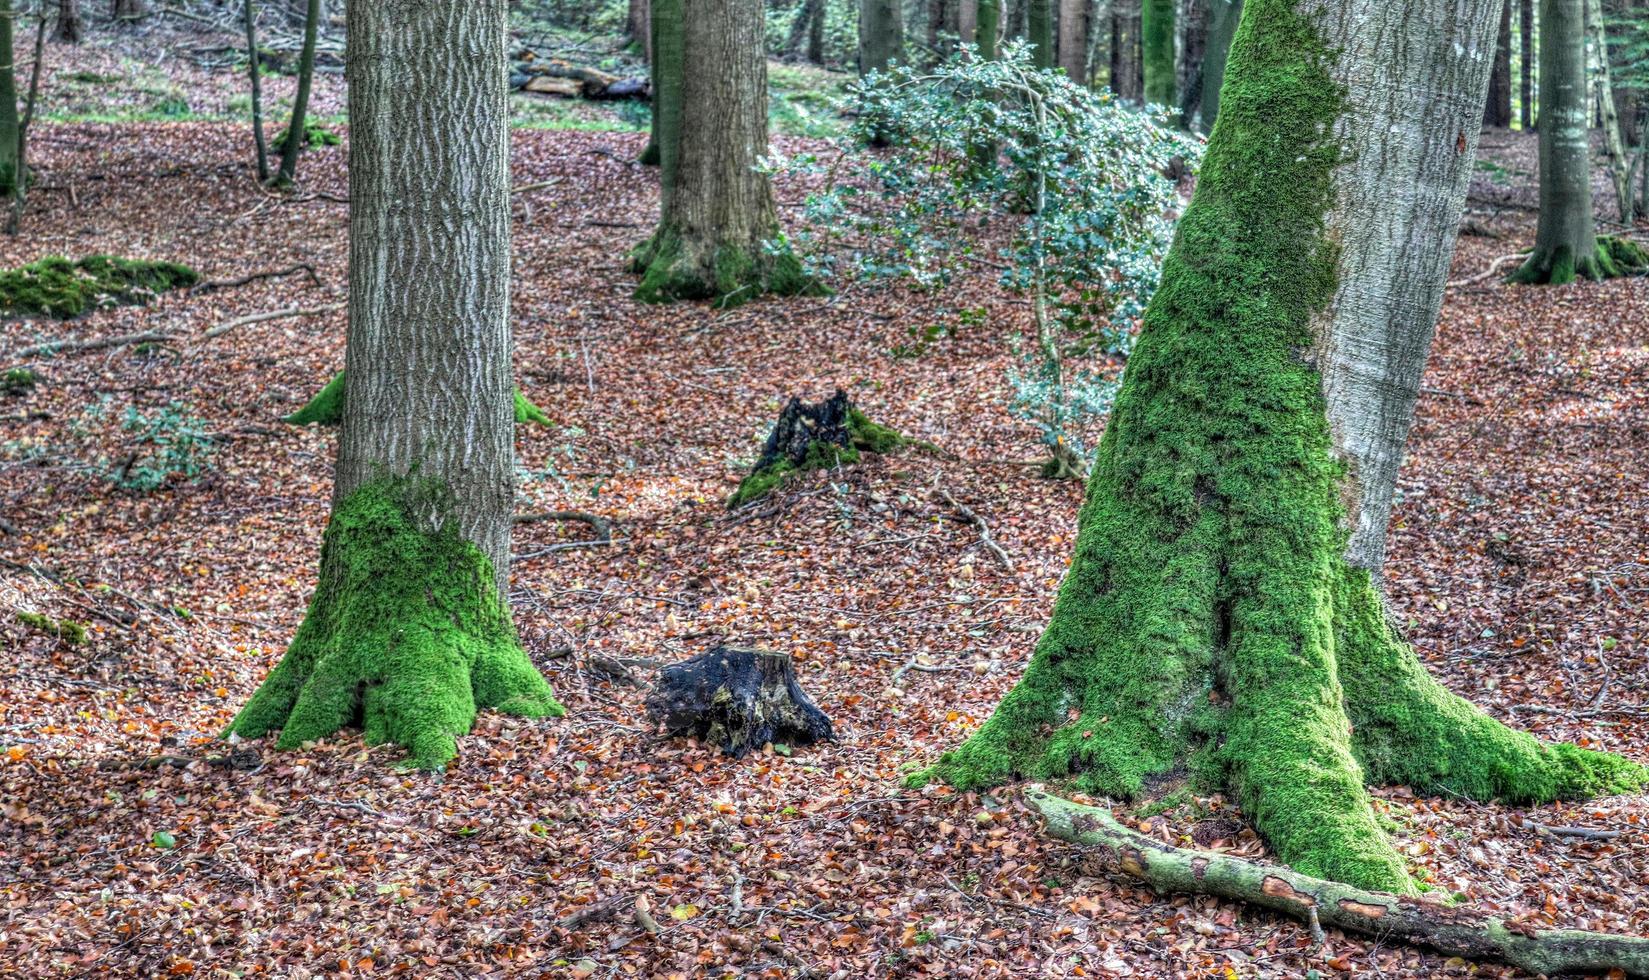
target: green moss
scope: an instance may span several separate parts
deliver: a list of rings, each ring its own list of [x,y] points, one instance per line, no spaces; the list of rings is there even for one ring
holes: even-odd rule
[[[296,412],[283,418],[284,422],[296,425],[318,424],[323,425],[336,425],[342,422],[345,392],[345,372],[339,372],[312,399]],[[518,424],[533,423],[552,426],[552,421],[541,409],[528,399],[516,388],[513,393],[514,419]]]
[[[478,710],[490,708],[525,717],[560,716],[565,711],[519,644],[490,561],[445,521],[441,531],[424,531],[420,515],[443,512],[452,505],[445,490],[430,481],[405,479],[378,481],[359,488],[336,506],[325,534],[318,586],[304,621],[283,658],[231,724],[229,731],[250,739],[280,729],[277,747],[287,749],[330,735],[347,725],[361,725],[368,744],[394,743],[407,749],[409,764],[438,769],[456,755],[456,736],[469,732]]]
[[[826,291],[822,283],[807,274],[799,259],[786,246],[771,250],[758,246],[748,249],[725,245],[718,247],[705,263],[686,246],[676,228],[663,227],[631,253],[630,269],[642,276],[633,295],[638,302],[665,303],[681,300],[712,300],[718,308],[732,308],[764,294],[783,295],[821,295]]]
[[[726,505],[734,509],[764,496],[774,490],[789,474],[858,463],[862,452],[884,454],[913,443],[895,430],[871,421],[859,409],[851,408],[848,415],[848,446],[817,440],[810,443],[800,464],[785,457],[768,466],[757,469],[745,477]]]
[[[1564,245],[1555,248],[1535,250],[1525,262],[1506,279],[1509,283],[1562,285],[1582,279],[1598,281],[1649,270],[1649,253],[1630,239],[1614,236],[1597,236],[1591,253],[1577,256],[1571,247]]]
[[[17,621],[33,629],[72,644],[83,644],[88,639],[88,631],[84,624],[69,619],[57,620],[43,614],[20,611],[16,613]]]
[[[0,378],[0,393],[14,397],[28,394],[39,384],[41,377],[38,373],[30,369],[20,367],[9,369]]]
[[[42,315],[66,319],[78,316],[103,303],[118,305],[146,304],[157,294],[170,289],[191,286],[200,280],[198,274],[188,267],[177,263],[126,259],[95,254],[75,261],[56,256],[44,258],[16,269],[0,272],[0,312],[16,315]]]
[[[1318,375],[1301,354],[1313,346],[1312,319],[1334,295],[1339,255],[1324,226],[1340,152],[1332,134],[1344,100],[1315,23],[1286,0],[1249,0],[1223,87],[1220,112],[1193,202],[1182,220],[1091,471],[1076,550],[1053,614],[1024,676],[977,733],[911,782],[940,779],[967,790],[1019,778],[1068,779],[1090,793],[1132,798],[1188,774],[1199,788],[1227,787],[1282,860],[1304,873],[1376,889],[1411,893],[1415,886],[1373,812],[1364,781],[1399,781],[1485,799],[1496,794],[1531,801],[1628,787],[1642,779],[1641,766],[1569,747],[1546,747],[1502,727],[1439,688],[1406,647],[1368,625],[1379,603],[1364,574],[1346,567],[1340,481]]]
[[[303,130],[303,145],[310,148],[341,145],[342,141],[341,137],[323,124],[313,118],[306,118]],[[289,127],[280,130],[274,137],[270,144],[271,152],[284,152]]]

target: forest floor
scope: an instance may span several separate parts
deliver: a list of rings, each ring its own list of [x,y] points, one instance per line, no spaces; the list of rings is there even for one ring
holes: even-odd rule
[[[0,790],[0,976],[645,975],[1297,977],[1515,975],[1331,931],[1321,947],[1295,922],[1212,899],[1163,898],[1107,875],[1075,848],[1043,838],[1012,786],[991,794],[902,789],[901,776],[967,736],[1015,681],[1046,618],[1074,538],[1081,485],[1037,479],[1035,434],[1007,412],[1008,339],[1026,312],[983,276],[934,297],[856,289],[829,299],[762,299],[732,311],[633,304],[623,258],[655,217],[654,177],[633,164],[637,134],[518,131],[515,183],[559,182],[516,197],[514,307],[519,385],[557,424],[519,427],[523,510],[576,508],[612,518],[620,544],[546,551],[590,538],[583,524],[522,526],[510,591],[523,642],[570,710],[567,718],[533,723],[486,714],[443,776],[398,771],[396,749],[366,750],[354,732],[291,753],[214,738],[278,658],[303,616],[327,511],[334,433],[280,423],[342,366],[343,313],[250,323],[208,340],[204,331],[246,313],[336,304],[346,296],[346,188],[341,147],[306,155],[295,196],[268,196],[248,177],[244,129],[222,123],[47,124],[34,141],[43,175],[22,237],[0,240],[0,269],[50,255],[108,254],[185,261],[213,280],[309,262],[316,271],[94,313],[75,321],[0,324],[0,368],[37,341],[165,331],[171,339],[33,359],[43,383],[0,400]],[[1390,599],[1420,653],[1448,686],[1514,725],[1649,760],[1649,522],[1649,278],[1551,288],[1504,287],[1493,278],[1449,290],[1391,529]],[[1415,872],[1444,894],[1530,923],[1649,935],[1649,797],[1520,809],[1385,789],[1375,794]],[[802,684],[836,723],[836,742],[731,758],[648,730],[639,689],[605,677],[596,664],[618,661],[640,680],[725,638],[793,652]],[[841,386],[875,419],[938,445],[795,478],[767,501],[731,514],[723,506],[785,398],[825,396]],[[1510,203],[1480,209],[1455,261],[1462,279],[1532,241],[1529,137],[1492,132],[1478,192]],[[1150,833],[1263,859],[1267,852],[1225,799],[1184,796],[1119,810]],[[114,485],[135,445],[129,409],[201,454],[199,474],[144,493]],[[83,644],[24,626],[15,611],[86,623]],[[987,551],[939,490],[983,516],[1012,568]],[[919,356],[892,357],[913,327],[950,327]],[[1540,827],[1605,829],[1608,839],[1550,835]],[[656,936],[637,926],[637,903],[663,924]]]

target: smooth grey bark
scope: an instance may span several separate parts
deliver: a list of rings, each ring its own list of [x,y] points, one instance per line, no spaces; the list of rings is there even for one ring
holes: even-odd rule
[[[977,0],[955,0],[956,6],[956,28],[959,38],[962,43],[972,44],[977,42],[978,7]]]
[[[1584,0],[1541,0],[1539,54],[1539,216],[1534,253],[1513,276],[1514,281],[1530,283],[1565,283],[1580,277],[1600,279],[1607,273],[1599,259],[1590,182],[1591,166],[1588,126],[1589,104],[1586,71]]]
[[[321,0],[306,0],[303,40],[298,70],[298,79],[281,154],[276,180],[280,184],[289,184],[294,179],[296,166],[305,141],[307,113],[315,65],[318,25],[321,14]]]
[[[1204,55],[1200,112],[1201,124],[1204,132],[1211,131],[1218,115],[1221,91],[1231,44],[1241,17],[1242,0],[1210,0],[1207,37]]]
[[[631,43],[641,46],[644,61],[650,64],[652,56],[651,52],[652,48],[650,6],[649,0],[629,0],[626,25],[626,32]]]
[[[885,71],[890,64],[901,59],[904,41],[902,15],[899,0],[859,0],[858,69],[861,76],[873,70]]]
[[[1316,351],[1333,441],[1348,470],[1350,534],[1346,557],[1350,565],[1380,571],[1392,499],[1453,252],[1480,131],[1480,116],[1493,58],[1499,0],[1419,0],[1400,5],[1378,0],[1307,0],[1299,8],[1322,13],[1324,37],[1342,46],[1339,61],[1347,104],[1339,125],[1344,161],[1335,172],[1336,204],[1328,217],[1329,239],[1341,244],[1336,297],[1315,323]]]
[[[1091,34],[1094,0],[1058,0],[1057,48],[1058,64],[1072,81],[1084,86],[1091,82],[1090,64]]]
[[[345,402],[336,469],[334,506],[374,478],[414,475],[444,483],[453,500],[443,517],[492,561],[502,590],[507,572],[515,483],[509,299],[510,274],[509,141],[505,0],[447,3],[440,0],[406,0],[385,4],[357,1],[348,10],[348,75],[350,207],[350,279]]]
[[[62,43],[79,44],[84,38],[84,26],[79,7],[79,0],[59,0],[57,20],[53,35],[54,39]]]

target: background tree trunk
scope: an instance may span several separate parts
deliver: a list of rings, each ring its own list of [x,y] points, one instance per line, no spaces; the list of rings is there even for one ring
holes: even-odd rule
[[[824,36],[829,7],[826,0],[817,0],[814,13],[809,26],[807,53],[808,60],[815,65],[823,65],[825,60],[824,47]],[[765,36],[762,43],[765,53]]]
[[[652,59],[652,49],[650,5],[649,0],[629,0],[626,23],[626,32],[631,44],[639,45],[644,61],[650,64]]]
[[[1590,104],[1586,75],[1585,0],[1540,0],[1539,125],[1539,215],[1535,250],[1511,279],[1525,283],[1567,283],[1579,277],[1601,279],[1617,271],[1609,254],[1599,249],[1594,225],[1588,123]]]
[[[1142,65],[1144,84],[1143,97],[1146,102],[1164,106],[1176,105],[1175,36],[1175,0],[1143,0],[1141,11]]]
[[[997,57],[999,38],[1001,26],[1001,0],[976,0],[975,5],[974,39],[981,56],[986,59],[993,59]]]
[[[469,731],[477,709],[490,707],[532,717],[562,713],[547,685],[517,644],[504,595],[514,499],[513,405],[510,360],[509,142],[505,0],[455,4],[434,0],[403,0],[395,5],[352,4],[348,24],[348,104],[350,120],[350,286],[345,401],[330,521],[322,551],[319,585],[304,623],[284,657],[231,727],[246,738],[281,727],[280,747],[290,747],[360,722],[369,743],[396,742],[421,766],[439,767],[456,754],[455,736]]]
[[[250,107],[255,155],[256,170],[260,183],[266,183],[270,177],[267,148],[264,134],[262,114],[260,59],[256,33],[256,12],[254,0],[243,0],[242,14],[247,43],[248,66],[250,87]]]
[[[958,37],[963,44],[976,44],[978,36],[978,18],[979,10],[977,0],[952,0],[955,7],[956,22],[955,24]]]
[[[745,0],[685,0],[682,19],[683,65],[691,61],[693,71],[681,71],[679,136],[673,140],[661,138],[664,174],[660,225],[653,236],[633,255],[633,267],[643,275],[635,295],[646,303],[707,297],[729,306],[765,292],[793,293],[811,288],[796,259],[788,254],[772,254],[767,246],[777,236],[778,224],[770,180],[755,167],[768,150],[767,85],[762,6]],[[661,5],[653,11],[659,20],[658,59],[661,67],[666,59]],[[680,151],[672,161],[671,143]]]
[[[117,21],[132,21],[142,18],[146,13],[144,0],[113,0],[112,15]]]
[[[1534,38],[1535,22],[1535,0],[1520,0],[1520,99],[1519,122],[1522,129],[1527,130],[1534,128],[1535,94],[1534,82],[1535,70]]]
[[[307,0],[304,25],[304,35],[298,69],[297,84],[283,144],[276,180],[277,184],[286,185],[294,181],[297,162],[302,151],[306,135],[307,111],[315,65],[317,36],[321,14],[321,0]]]
[[[861,76],[873,70],[884,71],[894,62],[901,60],[904,42],[902,16],[899,0],[859,0],[858,69]]]
[[[1537,800],[1638,787],[1649,773],[1625,759],[1540,743],[1506,728],[1439,686],[1386,623],[1377,584],[1389,503],[1471,173],[1492,51],[1497,3],[1490,0],[1247,0],[1227,69],[1218,125],[1148,310],[1090,475],[1074,557],[1028,671],[981,729],[923,776],[974,789],[1017,777],[1066,778],[1096,795],[1132,796],[1184,767],[1202,789],[1227,788],[1282,861],[1309,875],[1410,894],[1416,886],[1376,821],[1364,784],[1389,782],[1476,799]]]
[[[1203,132],[1211,132],[1218,116],[1221,88],[1223,84],[1229,51],[1242,12],[1242,0],[1210,0],[1208,35],[1205,49],[1200,114]]]
[[[23,179],[18,155],[20,126],[18,110],[15,48],[13,35],[16,12],[12,0],[0,0],[0,196],[9,196],[18,193],[18,184]]]
[[[667,195],[675,176],[675,162],[679,154],[681,111],[681,82],[683,67],[682,0],[650,0],[649,25],[651,40],[650,61],[652,114],[650,138],[639,159],[642,164],[661,166],[661,192]]]
[[[1513,0],[1505,0],[1501,13],[1499,31],[1483,118],[1484,125],[1501,128],[1509,127],[1512,119],[1511,95],[1511,17]]]
[[[58,16],[53,39],[62,43],[77,44],[84,40],[84,26],[79,7],[79,0],[59,0]]]
[[[1090,67],[1091,29],[1093,0],[1059,0],[1057,34],[1058,64],[1075,83],[1086,86],[1093,80]]]
[[[1136,102],[1142,99],[1144,91],[1140,34],[1141,0],[1111,0],[1110,32],[1109,87],[1120,99]]]
[[[1054,38],[1054,19],[1053,0],[1023,0],[1026,6],[1026,40],[1032,47],[1031,55],[1034,66],[1040,69],[1052,68],[1057,60]]]

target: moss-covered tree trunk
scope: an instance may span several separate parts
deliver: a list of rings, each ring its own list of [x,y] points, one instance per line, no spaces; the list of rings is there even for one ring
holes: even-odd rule
[[[321,16],[321,0],[307,0],[304,27],[304,33],[298,69],[297,83],[275,180],[280,185],[290,184],[295,179],[295,169],[305,141],[308,105],[315,66],[318,27]]]
[[[690,60],[693,70],[680,72],[678,138],[666,138],[661,120],[661,218],[654,235],[636,250],[632,261],[641,278],[635,296],[644,302],[666,302],[678,299],[716,299],[720,305],[733,305],[765,292],[789,293],[806,289],[807,282],[795,257],[768,247],[780,233],[770,179],[756,168],[768,151],[767,84],[762,4],[738,0],[686,0],[681,9],[682,65]],[[657,61],[665,63],[665,4],[654,5],[659,28]]]
[[[652,107],[650,140],[640,157],[641,164],[661,166],[661,186],[667,194],[674,172],[674,162],[679,156],[681,112],[681,83],[683,67],[682,0],[651,0],[649,17],[650,43],[651,101]],[[665,166],[667,146],[670,164]]]
[[[1059,66],[1064,69],[1070,79],[1080,85],[1087,86],[1091,81],[1090,59],[1091,49],[1091,29],[1094,6],[1092,0],[1059,0],[1056,39]]]
[[[230,729],[249,738],[280,728],[279,746],[290,747],[360,723],[369,742],[401,744],[418,766],[440,766],[456,754],[455,737],[468,732],[477,709],[489,707],[533,717],[562,713],[547,685],[516,640],[504,594],[514,491],[509,309],[509,154],[505,0],[453,4],[432,0],[403,0],[395,5],[353,4],[348,23],[349,114],[351,119],[350,308],[344,405],[331,519],[323,542],[318,586],[303,624],[285,655]]]
[[[14,49],[14,25],[17,13],[11,0],[0,0],[0,196],[9,196],[18,192],[18,183],[23,179],[19,154],[20,129],[16,79],[16,61]]]
[[[1389,505],[1471,170],[1496,21],[1493,0],[1432,0],[1396,5],[1380,0],[1247,0],[1227,71],[1222,104],[1196,190],[1171,249],[1090,476],[1075,553],[1050,622],[1023,677],[981,729],[928,772],[959,787],[984,787],[1017,777],[1065,778],[1091,792],[1132,797],[1184,771],[1200,786],[1228,788],[1283,861],[1305,873],[1370,888],[1412,891],[1404,864],[1377,823],[1364,785],[1387,782],[1477,799],[1539,801],[1638,786],[1644,768],[1615,757],[1537,742],[1496,722],[1437,683],[1387,622],[1378,586]]]
[[[1541,0],[1539,35],[1539,217],[1534,252],[1511,278],[1515,282],[1561,284],[1578,278],[1601,279],[1617,272],[1608,252],[1599,248],[1594,225],[1588,121],[1590,105],[1586,77],[1584,0]]]
[[[1149,103],[1165,106],[1176,105],[1175,0],[1143,0],[1141,15],[1141,32],[1143,52],[1144,99]]]
[[[1210,0],[1207,37],[1203,63],[1200,115],[1203,132],[1210,132],[1218,116],[1221,92],[1230,48],[1242,11],[1242,0]]]
[[[1505,0],[1501,7],[1500,20],[1487,98],[1484,109],[1483,122],[1486,126],[1505,128],[1510,126],[1512,118],[1511,99],[1511,17],[1513,0]]]
[[[1034,67],[1046,69],[1054,66],[1056,58],[1053,29],[1054,25],[1053,0],[1022,0],[1026,5],[1026,40],[1032,47],[1031,54]]]

